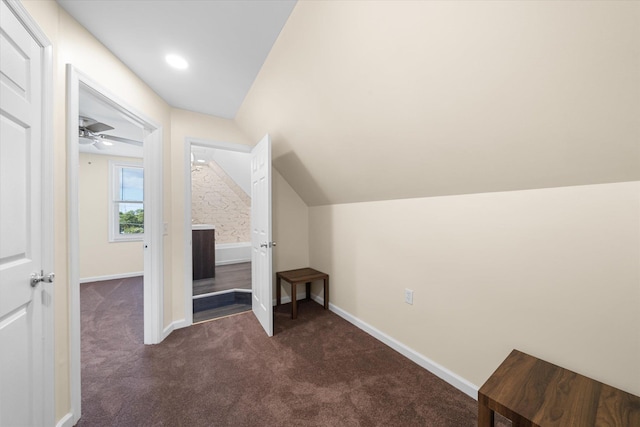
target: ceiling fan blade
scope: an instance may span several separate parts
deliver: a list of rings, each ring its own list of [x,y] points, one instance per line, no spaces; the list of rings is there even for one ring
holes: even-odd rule
[[[103,132],[105,131],[114,129],[113,127],[105,124],[104,123],[96,122],[96,123],[86,126],[85,128],[92,132],[96,133]]]
[[[142,142],[126,138],[110,135],[102,134],[98,136],[102,139],[125,143],[141,147],[144,146]]]

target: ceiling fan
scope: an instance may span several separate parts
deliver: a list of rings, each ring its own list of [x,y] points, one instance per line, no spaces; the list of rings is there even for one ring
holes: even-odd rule
[[[87,117],[81,116],[79,118],[79,144],[86,145],[92,144],[96,149],[103,150],[109,146],[113,145],[113,142],[120,142],[142,147],[142,142],[112,135],[103,134],[101,133],[115,128]]]

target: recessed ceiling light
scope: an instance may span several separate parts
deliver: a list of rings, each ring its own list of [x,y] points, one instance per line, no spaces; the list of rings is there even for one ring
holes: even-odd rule
[[[188,64],[186,60],[180,56],[174,54],[170,54],[165,57],[165,58],[168,64],[175,68],[180,69],[184,69],[188,68]]]

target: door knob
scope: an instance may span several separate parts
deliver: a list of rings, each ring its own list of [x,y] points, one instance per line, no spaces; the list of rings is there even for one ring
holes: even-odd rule
[[[36,273],[32,273],[30,277],[30,282],[32,287],[36,287],[38,283],[42,282],[49,283],[53,283],[53,282],[55,278],[55,273],[50,273],[46,275],[45,276],[42,270],[41,270],[40,274]]]

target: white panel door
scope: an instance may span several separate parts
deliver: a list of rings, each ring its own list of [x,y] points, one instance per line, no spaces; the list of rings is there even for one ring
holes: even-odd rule
[[[42,49],[4,3],[0,2],[0,106],[0,426],[43,426],[43,362],[44,358],[42,314],[43,284],[31,286],[30,275],[36,272],[40,273],[42,256],[41,168],[42,86]]]
[[[272,271],[272,251],[271,192],[271,142],[268,134],[253,148],[251,155],[251,223],[252,257],[252,310],[265,330],[268,336],[273,336]]]

